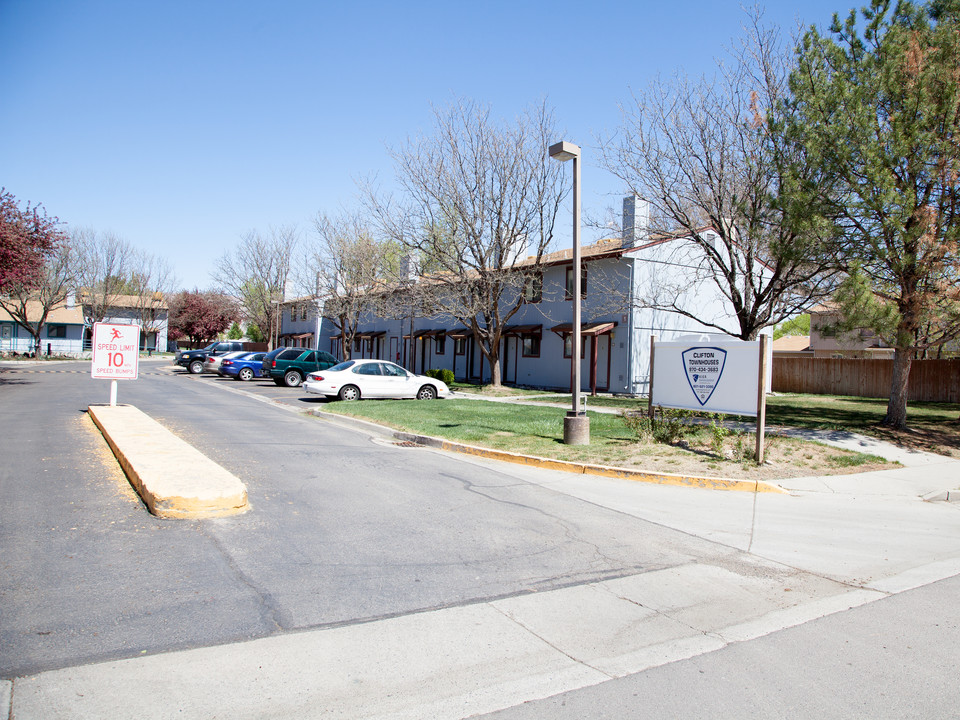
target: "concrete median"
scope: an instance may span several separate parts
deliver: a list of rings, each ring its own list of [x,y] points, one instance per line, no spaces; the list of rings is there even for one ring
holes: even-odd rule
[[[90,405],[88,412],[110,446],[131,483],[152,514],[165,518],[203,518],[236,514],[248,510],[246,487],[238,478],[191,446],[135,407],[128,405]]]

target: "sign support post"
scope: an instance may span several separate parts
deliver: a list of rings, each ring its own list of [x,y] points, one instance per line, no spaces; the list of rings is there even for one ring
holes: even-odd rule
[[[760,338],[759,351],[760,355],[759,362],[757,408],[756,452],[755,454],[757,465],[763,464],[764,459],[765,414],[766,404],[766,389],[768,369],[767,356],[767,350],[769,339],[768,335],[762,334]]]
[[[650,363],[649,378],[648,401],[648,414],[652,421],[654,414],[653,394],[654,386],[654,364],[656,335],[651,333],[650,342]]]

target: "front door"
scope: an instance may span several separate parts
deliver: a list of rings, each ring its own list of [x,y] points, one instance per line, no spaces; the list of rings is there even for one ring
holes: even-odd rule
[[[609,388],[610,351],[611,343],[611,336],[607,334],[596,336],[595,340],[598,344],[596,376],[596,382],[597,390],[606,392]]]
[[[518,336],[507,336],[504,341],[503,374],[503,382],[516,385],[517,381],[518,356],[520,340]]]

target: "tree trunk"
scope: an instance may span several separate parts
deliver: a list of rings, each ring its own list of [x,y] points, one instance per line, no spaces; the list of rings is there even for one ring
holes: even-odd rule
[[[499,357],[499,340],[493,347],[497,350],[491,351],[483,342],[479,342],[482,355],[487,359],[491,369],[491,387],[496,388],[502,387],[501,368]],[[481,385],[482,383],[482,374],[481,376]]]
[[[495,388],[499,388],[502,386],[501,367],[499,353],[488,358],[491,368],[491,387]]]
[[[899,347],[895,349],[890,397],[886,415],[881,424],[897,429],[906,429],[907,423],[907,406],[909,377],[912,359],[912,350]]]

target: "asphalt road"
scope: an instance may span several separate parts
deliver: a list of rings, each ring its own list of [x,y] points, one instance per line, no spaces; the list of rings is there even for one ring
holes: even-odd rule
[[[88,404],[108,401],[109,383],[90,379],[88,363],[31,366],[0,372],[0,437],[4,437],[0,487],[0,679],[106,659],[219,644],[299,630],[360,622],[623,576],[703,558],[733,556],[733,550],[526,482],[523,468],[482,462],[420,448],[407,448],[251,398],[248,391],[264,398],[282,397],[296,407],[304,393],[261,382],[238,393],[239,382],[175,373],[168,364],[143,362],[139,381],[120,383],[119,401],[137,406],[245,481],[253,510],[241,516],[200,521],[159,520],[146,512],[84,411]]]

